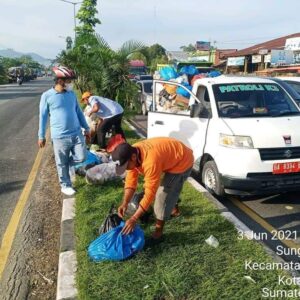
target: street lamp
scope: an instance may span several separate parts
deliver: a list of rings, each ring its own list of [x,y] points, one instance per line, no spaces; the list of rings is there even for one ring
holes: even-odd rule
[[[66,0],[60,0],[60,1],[68,3],[73,5],[74,19],[74,28],[75,42],[76,40],[76,5],[83,3],[81,2],[74,2]]]

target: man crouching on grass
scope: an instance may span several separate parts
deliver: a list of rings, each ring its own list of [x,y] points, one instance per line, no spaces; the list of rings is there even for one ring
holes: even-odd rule
[[[122,232],[125,234],[132,232],[138,220],[149,208],[155,199],[154,210],[156,218],[155,230],[152,236],[153,239],[157,241],[161,239],[165,222],[171,215],[179,215],[179,211],[177,202],[184,183],[190,174],[193,166],[194,159],[192,150],[176,139],[161,137],[148,139],[137,143],[132,146],[127,143],[119,144],[112,153],[112,159],[118,163],[116,171],[119,176],[127,170],[125,182],[123,202],[118,209],[119,216],[123,218],[127,209],[128,205],[136,190],[138,183],[138,178],[139,174],[144,175],[144,187],[145,193],[135,214],[126,222]],[[164,172],[163,179],[160,178]]]

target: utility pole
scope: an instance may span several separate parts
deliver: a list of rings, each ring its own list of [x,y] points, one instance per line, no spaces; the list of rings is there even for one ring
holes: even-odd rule
[[[74,2],[66,0],[60,0],[60,1],[74,5],[73,6],[74,22],[74,38],[75,36],[74,42],[76,42],[76,5],[83,3],[81,2]]]

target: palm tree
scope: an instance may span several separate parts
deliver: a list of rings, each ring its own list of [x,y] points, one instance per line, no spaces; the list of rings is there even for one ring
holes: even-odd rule
[[[128,79],[129,69],[129,58],[131,54],[142,50],[145,46],[140,42],[131,40],[124,43],[119,50],[114,51],[102,37],[97,34],[83,35],[77,39],[75,47],[71,50],[62,52],[58,59],[59,62],[68,66],[74,69],[78,75],[76,84],[81,93],[86,90],[90,90],[95,94],[115,100],[125,107],[128,107],[137,100],[137,87]]]

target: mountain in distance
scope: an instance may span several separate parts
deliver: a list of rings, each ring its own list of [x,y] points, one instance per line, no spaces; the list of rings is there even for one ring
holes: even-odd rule
[[[51,59],[48,59],[43,57],[38,54],[34,53],[26,53],[18,52],[12,49],[8,48],[6,49],[0,49],[0,56],[11,58],[18,58],[24,55],[26,55],[31,56],[33,60],[47,67],[51,64]]]

